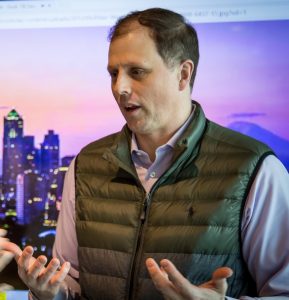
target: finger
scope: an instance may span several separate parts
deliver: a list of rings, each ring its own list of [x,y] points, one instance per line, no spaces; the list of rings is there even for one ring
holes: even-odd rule
[[[158,285],[163,285],[168,279],[167,275],[165,275],[165,271],[158,266],[154,259],[150,258],[149,257],[146,261],[146,266],[151,277],[154,283]]]
[[[197,287],[191,284],[177,269],[172,262],[166,259],[163,259],[160,263],[161,266],[165,271],[168,275],[169,280],[170,280],[178,293],[185,297],[191,298],[194,295],[198,295],[199,293]]]
[[[47,262],[47,258],[45,256],[41,255],[28,267],[27,274],[30,278],[36,279],[39,275],[43,269],[45,265]]]
[[[32,247],[31,246],[27,246],[23,251],[21,256],[19,257],[18,262],[18,266],[20,267],[20,271],[27,273],[27,272],[29,268],[30,261],[32,257],[34,251]]]
[[[221,279],[228,278],[232,276],[233,272],[231,268],[226,267],[222,267],[217,269],[216,269],[213,274],[212,278],[216,280]]]
[[[177,299],[177,295],[171,282],[169,281],[168,276],[164,269],[159,267],[155,260],[149,257],[146,261],[146,266],[154,284],[157,289],[164,295],[166,299]]]
[[[0,237],[2,237],[6,236],[7,232],[6,230],[0,228]]]
[[[231,269],[227,267],[223,267],[215,270],[212,277],[212,280],[216,290],[220,293],[224,295],[225,295],[228,287],[227,280],[227,278],[231,277],[233,273],[232,269]]]
[[[60,270],[60,271],[57,272],[55,276],[53,276],[51,280],[51,284],[54,288],[60,285],[63,281],[67,275],[70,269],[70,265],[71,266],[69,262],[65,262],[62,266]]]
[[[48,265],[44,271],[40,274],[39,283],[40,284],[47,284],[50,280],[55,274],[60,264],[59,260],[57,258],[53,258]]]
[[[1,249],[8,251],[14,254],[17,261],[18,259],[22,254],[22,250],[15,244],[11,242],[7,239],[2,239],[1,244]]]
[[[0,283],[0,296],[1,294],[1,293],[9,291],[14,289],[13,286],[10,285],[5,283]],[[6,298],[4,295],[5,299],[6,299]]]
[[[14,256],[14,254],[10,252],[4,250],[0,250],[0,272],[6,267],[13,258]]]
[[[163,276],[167,279],[169,279],[168,274],[166,272],[163,268],[164,267],[160,267],[161,272]]]

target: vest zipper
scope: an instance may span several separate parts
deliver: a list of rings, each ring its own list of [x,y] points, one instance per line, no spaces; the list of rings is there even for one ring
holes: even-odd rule
[[[165,181],[164,176],[164,174],[166,174],[171,170],[171,166],[153,185],[151,188],[150,192],[146,193],[143,203],[142,211],[140,217],[140,224],[138,230],[138,234],[136,246],[134,250],[132,267],[130,271],[130,273],[128,277],[129,281],[128,282],[128,300],[135,300],[133,299],[134,293],[134,286],[137,280],[137,276],[140,265],[140,260],[142,256],[142,251],[139,251],[139,248],[142,247],[144,237],[143,234],[144,226],[146,221],[147,213],[151,200],[151,196],[158,186],[159,186]],[[188,159],[186,158],[190,155],[187,155],[185,159]]]
[[[144,200],[142,212],[140,218],[142,224],[143,224],[146,218],[146,215],[148,204],[150,201],[150,193],[147,193],[145,198]]]
[[[140,225],[138,231],[138,235],[136,247],[134,253],[132,266],[129,278],[129,300],[133,300],[133,289],[137,278],[136,274],[139,272],[136,272],[139,267],[139,261],[142,255],[141,256],[141,251],[139,251],[140,246],[142,245],[143,237],[143,233],[144,225],[146,218],[147,209],[150,202],[151,194],[147,193],[144,199],[142,210],[140,217]]]

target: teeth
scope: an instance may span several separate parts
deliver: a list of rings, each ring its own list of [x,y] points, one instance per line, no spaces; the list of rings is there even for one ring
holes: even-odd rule
[[[133,111],[139,108],[139,106],[129,106],[125,107],[125,110],[129,112],[129,111]]]
[[[127,109],[134,109],[140,107],[137,105],[128,105],[124,107]]]

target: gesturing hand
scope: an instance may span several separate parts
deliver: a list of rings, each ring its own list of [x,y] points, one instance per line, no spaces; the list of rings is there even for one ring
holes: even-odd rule
[[[31,246],[27,246],[22,252],[20,248],[15,244],[8,241],[3,241],[2,245],[3,249],[12,253],[15,255],[15,259],[18,265],[18,272],[19,276],[22,280],[35,295],[38,298],[42,300],[52,300],[59,290],[61,285],[67,274],[70,268],[70,262],[65,262],[59,270],[60,263],[56,257],[52,259],[46,267],[47,258],[42,255],[36,258],[33,257],[33,249]]]
[[[70,263],[66,261],[58,271],[60,264],[58,258],[53,258],[45,268],[47,262],[47,258],[42,255],[36,258],[33,257],[33,249],[30,245],[23,250],[23,251],[17,261],[18,265],[18,272],[20,277],[23,281],[29,288],[39,299],[44,300],[49,300],[53,299],[58,292],[62,283],[70,269]]]
[[[6,231],[2,229],[0,229],[0,272],[4,269],[9,262],[13,259],[14,255],[13,253],[4,249],[5,245],[9,243],[9,240],[6,238],[4,238],[6,234]]]
[[[217,300],[224,299],[228,287],[226,279],[231,276],[233,272],[230,268],[225,267],[219,268],[214,272],[211,280],[199,286],[192,285],[187,279],[182,276],[182,275],[170,261],[164,258],[160,263],[160,268],[153,258],[146,259],[146,265],[149,273],[156,287],[163,295],[166,300],[201,300],[208,299]]]

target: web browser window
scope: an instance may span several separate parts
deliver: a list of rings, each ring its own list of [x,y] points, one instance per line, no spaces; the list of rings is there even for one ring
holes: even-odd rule
[[[158,6],[174,10],[184,15],[195,27],[199,35],[200,59],[192,98],[201,103],[209,119],[260,140],[272,147],[289,171],[289,135],[288,126],[289,112],[288,108],[289,96],[289,1],[152,1],[102,1],[41,0],[15,1],[0,1],[0,207],[0,226],[8,231],[9,238],[22,247],[33,244],[36,255],[43,254],[51,258],[58,213],[61,208],[63,181],[70,162],[83,146],[94,140],[120,130],[125,123],[110,92],[110,79],[107,71],[108,31],[119,17],[129,12]],[[11,263],[0,275],[0,282],[6,282],[18,290],[26,289],[18,278],[15,263]]]

